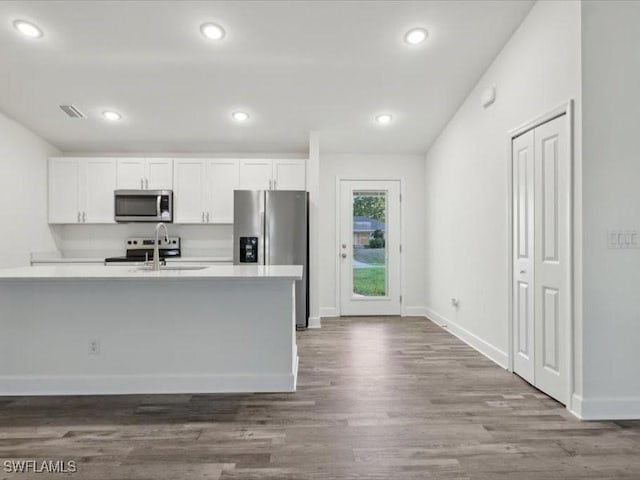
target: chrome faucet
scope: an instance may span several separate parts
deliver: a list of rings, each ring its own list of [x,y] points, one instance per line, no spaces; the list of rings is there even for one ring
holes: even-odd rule
[[[160,271],[160,267],[159,238],[159,232],[162,227],[164,229],[164,233],[165,243],[169,242],[168,230],[165,224],[161,222],[156,225],[155,230],[156,235],[154,247],[153,262],[153,271]]]

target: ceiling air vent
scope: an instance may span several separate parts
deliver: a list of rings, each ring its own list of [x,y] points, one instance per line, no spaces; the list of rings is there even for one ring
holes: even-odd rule
[[[73,118],[85,118],[85,115],[76,108],[75,106],[71,105],[59,105],[60,109],[70,117]]]

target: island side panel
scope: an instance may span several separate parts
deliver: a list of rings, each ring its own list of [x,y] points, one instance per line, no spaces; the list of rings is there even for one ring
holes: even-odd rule
[[[296,356],[293,280],[276,278],[226,279],[211,278],[192,280],[142,279],[134,280],[68,280],[0,281],[0,322],[3,334],[0,343],[0,395],[249,392],[274,392],[295,390]],[[97,339],[99,352],[90,353],[90,343]]]

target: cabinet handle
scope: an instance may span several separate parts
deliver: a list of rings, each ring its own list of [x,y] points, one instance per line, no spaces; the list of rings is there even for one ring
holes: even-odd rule
[[[208,211],[206,214],[206,222],[209,223],[210,215],[210,214]]]
[[[142,177],[140,179],[140,183],[141,187],[140,188],[141,190],[144,189],[144,181]]]
[[[82,222],[85,223],[86,223],[86,212],[83,212],[82,215]]]
[[[269,179],[269,190],[273,189],[272,188],[272,181],[273,180]]]
[[[206,222],[205,221],[205,215],[204,210],[201,215],[202,217],[202,223]]]
[[[277,188],[277,180],[275,179],[273,179],[273,189],[276,190]]]
[[[82,212],[78,211],[77,216],[77,222],[80,223],[81,223],[81,213]]]
[[[149,189],[148,183],[148,179],[146,177],[145,180],[145,188],[148,189]]]

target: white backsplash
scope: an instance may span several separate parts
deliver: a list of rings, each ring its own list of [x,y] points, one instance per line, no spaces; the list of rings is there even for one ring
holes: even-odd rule
[[[125,255],[125,242],[128,237],[148,237],[153,238],[155,234],[154,230],[155,224],[119,224],[117,225],[59,225],[51,226],[60,254],[64,257],[103,257]],[[186,257],[232,257],[233,225],[177,225],[167,224],[170,236],[179,236],[182,240],[182,255]]]

